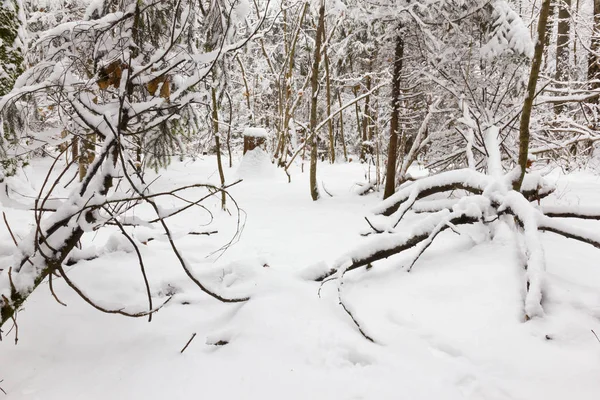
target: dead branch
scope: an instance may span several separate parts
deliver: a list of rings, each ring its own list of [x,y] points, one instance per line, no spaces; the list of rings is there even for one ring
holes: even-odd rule
[[[435,194],[449,192],[459,190],[463,190],[473,194],[482,194],[487,185],[490,183],[490,178],[484,174],[468,169],[463,169],[443,173],[439,175],[432,176],[432,178],[443,175],[447,177],[442,184],[436,179],[430,179],[424,178],[414,182],[407,186],[401,189],[385,201],[373,211],[377,214],[382,214],[388,217],[399,210],[401,206],[404,211],[397,216],[397,221],[401,220],[405,212],[417,201]],[[524,184],[521,193],[527,200],[532,201],[538,200],[547,196],[553,192],[554,188],[550,186],[534,187]],[[403,204],[409,200],[410,204]]]
[[[550,225],[546,225],[540,224],[538,227],[539,230],[543,232],[550,232],[564,237],[570,239],[576,240],[590,245],[596,248],[600,249],[600,240],[594,240],[593,238],[582,235],[573,230],[570,230],[565,227],[559,227]]]
[[[341,288],[343,284],[343,281],[340,281],[340,283],[338,286],[338,297],[339,303],[351,319],[363,337],[373,343],[375,343],[375,342],[364,330],[361,325],[356,319],[353,314],[348,308],[345,304],[342,299]]]
[[[246,302],[250,297],[236,298],[230,298],[224,297],[216,293],[203,284],[195,277],[186,261],[174,241],[171,231],[162,215],[159,207],[151,194],[146,194],[146,190],[140,190],[137,185],[127,173],[123,174],[133,189],[140,198],[152,207],[163,230],[167,238],[172,250],[179,262],[179,263],[186,274],[201,290],[210,296],[222,302],[229,303]],[[118,157],[123,170],[126,171],[127,167],[126,156],[121,149],[118,152]],[[224,190],[222,188],[220,191],[227,195],[229,194]],[[237,203],[233,202],[236,206],[237,209]]]
[[[6,216],[6,214],[3,210],[3,217],[5,225],[16,247],[18,248],[18,243],[11,229]]]
[[[52,281],[53,277],[53,274],[49,274],[49,288],[52,295],[57,302],[58,303],[61,305],[66,307],[67,305],[59,299],[54,290]]]
[[[591,331],[594,335],[599,343],[600,343],[600,339],[593,329]],[[0,382],[1,384],[1,380]]]
[[[148,301],[148,322],[152,322],[153,306],[151,291],[147,276],[143,258],[141,254],[140,250],[136,242],[126,231],[122,224],[113,216],[115,222],[118,226],[121,232],[126,238],[133,247],[136,253],[141,272],[146,290]],[[106,211],[110,213],[109,209],[105,208]]]
[[[410,272],[415,264],[424,252],[430,247],[437,236],[444,230],[448,228],[452,230],[456,233],[454,226],[450,221],[452,220],[452,216],[455,218],[462,216],[454,212],[451,216],[445,219],[438,224],[429,235],[426,239],[419,244],[417,253],[405,269],[408,272]]]
[[[196,333],[193,333],[193,334],[186,344],[185,345],[180,352],[181,355],[187,348],[196,336]]]
[[[364,257],[354,257],[350,259],[350,263],[347,267],[340,265],[319,276],[315,281],[321,281],[337,273],[343,269],[344,273],[373,263],[380,260],[396,255],[414,247],[423,241],[429,238],[436,227],[421,227],[415,231],[419,232],[400,239],[395,244],[388,246],[383,246],[383,248],[377,250]],[[440,228],[440,232],[449,228],[450,224],[455,225],[460,225],[476,223],[480,219],[462,214],[448,220],[444,226]]]
[[[148,311],[136,312],[128,312],[121,309],[110,309],[99,305],[93,300],[89,297],[77,286],[70,280],[61,265],[57,267],[68,286],[72,289],[87,303],[97,310],[109,314],[118,314],[123,316],[135,318],[144,317],[159,311],[163,307],[173,298],[171,296],[159,306],[154,309]]]

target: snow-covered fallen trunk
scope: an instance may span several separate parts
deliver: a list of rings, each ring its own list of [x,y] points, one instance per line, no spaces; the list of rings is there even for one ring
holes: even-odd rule
[[[554,187],[537,174],[527,174],[520,192],[512,190],[513,172],[502,175],[498,157],[496,156],[489,175],[470,169],[455,170],[420,179],[403,187],[373,210],[380,216],[367,221],[375,236],[371,235],[364,244],[350,251],[312,278],[318,281],[340,278],[347,272],[365,266],[370,267],[375,262],[413,249],[415,253],[406,264],[406,271],[410,271],[416,262],[441,232],[456,225],[481,223],[486,224],[497,221],[501,215],[512,215],[516,222],[517,234],[522,236],[524,247],[523,251],[525,287],[524,312],[525,320],[544,315],[542,306],[545,269],[545,261],[540,232],[550,232],[600,248],[600,235],[592,231],[578,228],[571,223],[565,222],[565,218],[600,219],[600,208],[560,207],[542,207],[533,202],[552,193]],[[427,199],[434,194],[441,194],[459,189],[467,192],[458,192],[455,199]],[[418,220],[407,227],[400,224],[409,212],[419,215]],[[489,135],[497,135],[496,131],[491,129]],[[493,143],[495,138],[490,136],[489,142]]]
[[[440,232],[449,228],[453,225],[457,225],[468,224],[478,222],[481,216],[474,213],[452,213],[442,211],[435,215],[428,217],[423,221],[407,232],[387,234],[370,238],[370,240],[362,246],[348,253],[336,261],[332,267],[325,273],[319,276],[314,280],[321,281],[334,275],[353,270],[392,256],[416,246],[420,243],[428,239],[433,232]]]
[[[382,214],[387,216],[394,215],[395,219],[399,221],[407,210],[411,208],[416,201],[435,194],[458,190],[464,190],[471,193],[480,194],[490,185],[496,181],[490,176],[471,169],[459,169],[420,179],[411,184],[404,187],[382,202],[372,211],[376,214]],[[547,196],[554,191],[554,187],[535,174],[526,175],[521,190],[522,195],[530,201],[538,200]],[[513,174],[506,174],[503,179],[510,179]]]

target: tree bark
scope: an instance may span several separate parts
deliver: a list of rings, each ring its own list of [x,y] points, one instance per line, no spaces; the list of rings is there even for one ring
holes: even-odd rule
[[[96,134],[89,134],[82,137],[83,140],[78,140],[79,149],[78,153],[79,173],[79,178],[82,182],[87,173],[89,166],[95,159],[95,148]],[[142,165],[141,164],[141,160],[137,161]]]
[[[318,96],[319,74],[319,64],[320,64],[322,40],[324,33],[325,5],[323,0],[322,0],[319,12],[319,18],[316,35],[316,41],[314,54],[314,58],[311,76],[311,102],[310,119],[311,145],[310,176],[310,190],[313,201],[319,200],[319,192],[316,177],[318,152],[317,146],[318,146],[316,126],[317,126],[317,104]]]
[[[357,131],[361,133],[361,125],[360,112],[358,103],[359,102],[355,103],[355,112],[357,127]],[[354,86],[352,90],[355,97],[355,98],[359,97],[359,86],[357,85],[358,86]],[[362,159],[362,155],[361,156],[361,161]],[[361,152],[362,153],[362,149]]]
[[[396,41],[394,60],[394,65],[392,83],[392,112],[390,124],[390,137],[388,151],[388,155],[386,177],[386,182],[384,192],[384,199],[390,197],[395,191],[398,144],[399,117],[400,97],[400,78],[403,67],[404,41],[401,32],[401,26],[399,26]]]
[[[588,62],[588,80],[596,80],[600,79],[600,0],[594,0],[593,11],[593,32],[591,38],[590,51]],[[596,90],[600,88],[600,83],[596,82],[592,82],[590,85],[590,90]],[[598,105],[598,97],[594,97],[591,102]]]
[[[549,10],[548,21],[546,25],[544,43],[544,48],[543,57],[546,62],[548,62],[548,50],[550,45],[550,41],[552,37],[555,19],[556,5],[554,2],[551,2]]]
[[[559,0],[558,19],[557,41],[556,54],[556,70],[555,79],[558,81],[564,82],[569,80],[570,76],[569,72],[571,67],[569,62],[570,58],[569,46],[570,40],[570,30],[571,4],[571,0]],[[560,103],[556,103],[554,109],[555,113],[558,114],[564,110],[564,104]],[[559,84],[559,87],[565,87],[565,84]]]
[[[34,279],[32,287],[28,288],[27,292],[22,292],[12,286],[9,298],[3,298],[0,304],[0,328],[9,320],[13,319],[16,313],[23,305],[29,296],[44,280],[49,275],[60,269],[64,261],[83,236],[84,231],[78,222],[74,228],[70,226],[71,221],[77,219],[81,215],[75,215],[58,221],[44,231],[34,246],[44,247],[44,257],[45,268],[41,269]],[[96,189],[90,185],[94,177],[98,175],[103,164],[110,164],[114,167],[118,161],[118,150],[120,146],[115,138],[104,150],[100,156],[102,160],[95,167],[85,178],[79,193],[80,198],[91,197],[92,193]],[[48,242],[49,238],[56,233],[63,230],[70,230],[64,241],[58,247],[54,242],[51,248]],[[105,196],[113,185],[113,177],[110,173],[104,177],[99,194]],[[87,224],[93,224],[96,220],[97,208],[93,207],[83,213],[83,218]],[[30,261],[31,255],[24,254],[17,269],[10,271],[18,273],[22,267]],[[129,118],[125,111],[119,125],[119,130],[128,124]]]
[[[520,169],[518,178],[513,183],[513,189],[519,192],[525,175],[528,162],[528,154],[530,134],[530,124],[531,116],[537,83],[539,76],[544,47],[546,30],[551,0],[543,0],[537,27],[538,38],[535,45],[534,55],[531,66],[526,95],[523,106],[520,123],[519,134],[519,149],[518,166]]]
[[[290,121],[293,116],[292,104],[291,100],[292,96],[292,88],[291,84],[295,62],[295,55],[297,43],[304,19],[309,8],[309,2],[305,2],[298,19],[292,40],[286,53],[287,70],[284,75],[283,94],[283,101],[284,105],[282,127],[280,132],[281,136],[276,149],[275,158],[279,158],[279,166],[285,166],[285,160],[287,156],[287,137],[289,134],[289,127]],[[284,69],[286,66],[284,63]]]
[[[331,115],[331,84],[330,73],[329,58],[326,51],[324,57],[324,62],[326,77],[326,98],[327,116]],[[328,129],[330,145],[330,160],[331,164],[335,163],[335,137],[333,127],[333,120],[328,120]]]
[[[71,143],[71,149],[72,159],[73,161],[78,160],[79,154],[79,137],[75,135],[73,136]],[[81,176],[80,178],[80,182],[82,180]]]
[[[216,94],[216,90],[214,87],[211,89],[212,105],[212,110],[213,130],[215,137],[215,150],[217,158],[217,163],[219,175],[222,187],[226,186],[225,185],[225,180],[221,156],[221,150],[219,132],[218,106],[217,101]],[[226,195],[225,191],[221,191],[222,197],[222,210],[226,211]]]
[[[347,163],[348,159],[347,150],[344,133],[344,128],[343,111],[339,113],[339,119],[340,135],[340,139],[342,143],[344,158]],[[339,91],[338,92],[338,100],[340,108],[342,107],[341,95]]]
[[[558,15],[557,47],[556,52],[556,79],[560,81],[566,81],[569,77],[569,52],[570,32],[571,0],[560,0],[559,4]]]

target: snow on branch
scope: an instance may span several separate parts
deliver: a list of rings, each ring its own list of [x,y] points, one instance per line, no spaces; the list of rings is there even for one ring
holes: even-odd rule
[[[534,43],[529,32],[528,28],[521,18],[510,6],[505,0],[496,0],[491,3],[491,16],[492,22],[489,31],[490,38],[481,50],[482,55],[489,57],[496,57],[508,51],[523,55],[532,59],[534,52]]]

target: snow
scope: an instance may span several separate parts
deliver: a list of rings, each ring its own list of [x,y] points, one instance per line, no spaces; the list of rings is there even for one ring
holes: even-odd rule
[[[487,164],[488,168],[488,173],[493,177],[497,178],[501,176],[503,171],[502,167],[500,150],[498,142],[499,134],[499,129],[495,126],[491,126],[486,132],[485,137],[484,135],[485,144],[488,156]]]
[[[248,127],[244,129],[243,136],[248,137],[267,138],[268,134],[267,130],[263,128],[258,128]]]
[[[490,178],[471,169],[461,169],[430,177],[426,179],[418,180],[411,184],[399,190],[387,199],[379,203],[373,210],[374,213],[381,213],[389,207],[402,200],[407,199],[412,199],[405,201],[395,214],[400,216],[404,214],[410,205],[411,201],[414,201],[420,192],[433,187],[446,185],[458,182],[467,183],[482,190],[491,182]]]
[[[499,56],[508,51],[523,55],[532,59],[534,52],[534,43],[530,35],[528,27],[517,13],[513,11],[507,1],[503,0],[497,0],[492,2],[493,9],[492,14],[493,23],[492,24],[489,41],[482,47],[481,54],[490,58]]]
[[[84,19],[87,20],[93,19],[93,17],[102,15],[102,11],[104,8],[105,4],[105,0],[91,0],[85,11]]]
[[[257,146],[256,148],[247,152],[244,156],[238,167],[236,175],[238,179],[250,180],[265,179],[272,179],[279,173],[282,178],[284,176],[283,171],[278,171],[276,167],[272,163],[269,155],[264,150]]]
[[[235,215],[220,211],[219,197],[205,203],[216,219],[210,226],[201,212],[180,213],[169,222],[175,232],[217,230],[217,235],[179,237],[178,243],[195,274],[221,293],[247,295],[252,299],[244,304],[221,304],[205,295],[185,275],[166,243],[147,227],[127,230],[139,238],[157,237],[141,246],[156,305],[172,296],[171,301],[153,317],[153,322],[98,313],[86,304],[60,279],[53,279],[56,294],[68,307],[55,303],[45,283],[34,292],[19,316],[19,344],[14,347],[10,333],[0,345],[0,385],[8,394],[7,399],[186,399],[198,396],[223,399],[493,399],[595,400],[600,392],[600,345],[591,331],[600,335],[600,271],[597,264],[599,249],[551,234],[543,234],[541,243],[546,261],[543,295],[544,316],[523,323],[523,269],[512,228],[497,220],[492,239],[478,226],[460,226],[460,236],[449,230],[443,231],[409,274],[397,268],[411,260],[414,252],[380,261],[369,270],[357,270],[345,275],[342,298],[375,342],[365,340],[339,304],[336,284],[307,281],[307,269],[321,270],[347,252],[373,240],[356,234],[365,224],[363,217],[381,201],[378,193],[360,197],[352,191],[355,182],[363,180],[367,166],[357,163],[329,165],[321,162],[318,175],[333,195],[313,203],[309,196],[308,174],[293,165],[291,183],[279,169],[272,178],[239,183],[230,190],[244,213],[245,228],[238,242],[221,255],[206,256],[220,248],[235,232]],[[128,310],[145,309],[147,300],[136,257],[115,227],[85,234],[77,265],[66,267],[70,278],[101,304],[119,305]],[[554,173],[545,177],[556,182],[557,193],[542,200],[542,208],[578,204],[585,211],[600,202],[600,178],[589,174],[562,175]],[[161,172],[153,190],[210,180],[219,186],[214,156],[192,161],[174,162],[170,170]],[[2,204],[16,236],[27,236],[32,222],[30,212]],[[51,160],[35,160],[27,173],[32,191],[38,190]],[[6,229],[0,230],[0,266],[9,265],[14,247]],[[406,217],[410,230],[424,224],[423,215],[409,213]],[[465,208],[465,204],[444,204],[457,211],[479,214],[485,206],[483,198],[478,210]],[[226,170],[227,182],[233,182],[245,157]],[[443,211],[427,221],[435,227],[453,211]],[[597,227],[598,221],[579,221],[580,229]],[[135,215],[144,220],[152,216],[150,210]],[[163,203],[165,209],[177,208],[178,204]],[[184,352],[180,351],[195,333],[195,337]],[[101,258],[83,260],[102,252]]]
[[[250,2],[247,0],[240,0],[235,3],[234,12],[237,19],[242,20],[243,20],[248,17],[251,11],[250,6]]]

